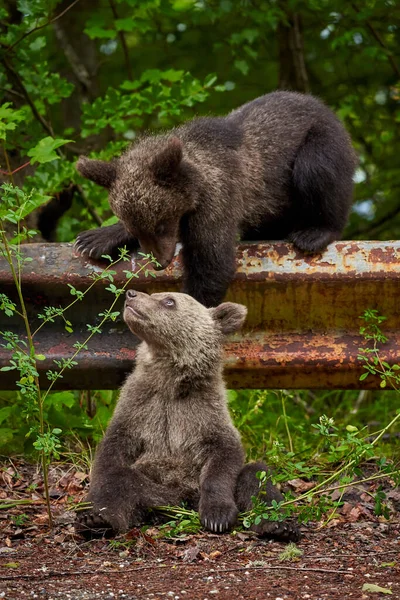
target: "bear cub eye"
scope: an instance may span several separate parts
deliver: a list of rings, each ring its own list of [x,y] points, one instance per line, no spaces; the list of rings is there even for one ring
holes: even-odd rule
[[[175,303],[174,299],[170,298],[167,298],[163,300],[162,301],[163,306],[168,307],[166,308],[171,308],[175,307]]]

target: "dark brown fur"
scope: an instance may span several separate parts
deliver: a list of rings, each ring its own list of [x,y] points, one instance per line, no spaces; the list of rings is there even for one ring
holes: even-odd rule
[[[143,137],[119,159],[111,163],[81,157],[76,167],[84,176],[108,188],[111,208],[121,221],[117,225],[81,233],[76,242],[77,250],[94,258],[113,253],[117,247],[125,244],[132,248],[139,241],[144,251],[153,253],[163,269],[171,262],[178,239],[182,242],[185,273],[185,291],[207,306],[215,306],[221,302],[235,271],[235,247],[239,236],[246,240],[267,240],[288,239],[304,252],[320,252],[334,239],[339,239],[346,223],[352,196],[352,181],[356,160],[348,134],[331,110],[314,97],[293,92],[273,92],[244,105],[223,118],[197,118],[165,134]]]
[[[80,532],[90,535],[94,532],[122,532],[149,519],[149,510],[158,506],[185,501],[198,510],[203,527],[216,532],[226,531],[235,524],[239,510],[248,510],[251,506],[251,497],[259,491],[256,471],[268,469],[261,463],[244,465],[244,454],[239,435],[231,421],[227,407],[221,356],[223,336],[239,329],[245,319],[246,309],[242,305],[227,303],[208,310],[187,294],[167,293],[147,294],[128,291],[123,317],[133,333],[143,340],[138,349],[136,368],[124,384],[113,418],[97,451],[92,471],[88,500],[93,503],[93,508],[81,515],[77,527]],[[299,533],[296,525],[286,522],[280,523],[263,521],[256,530],[259,534],[282,539],[296,539]],[[269,482],[267,490],[267,500],[282,500],[281,493]]]

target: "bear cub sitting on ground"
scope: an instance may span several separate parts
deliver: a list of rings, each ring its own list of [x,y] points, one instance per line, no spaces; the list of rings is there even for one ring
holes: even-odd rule
[[[313,253],[323,251],[329,243],[340,238],[346,222],[351,202],[356,157],[348,135],[338,118],[321,101],[309,95],[281,91],[268,94],[245,104],[224,117],[198,118],[163,134],[142,137],[118,159],[108,162],[81,157],[76,165],[82,175],[109,189],[110,207],[120,220],[117,224],[81,233],[76,240],[77,251],[96,259],[125,245],[130,249],[140,246],[145,253],[152,252],[163,269],[173,258],[177,241],[181,242],[184,267],[184,291],[206,306],[216,306],[221,302],[234,275],[237,240],[290,240],[300,251]]]
[[[157,293],[150,295],[129,290],[126,295],[124,318],[130,330],[142,340],[137,352],[136,367],[125,382],[114,414],[95,456],[88,499],[92,504],[91,508],[79,514],[76,529],[86,536],[124,532],[149,520],[151,508],[163,505],[176,505],[184,502],[199,511],[200,521],[205,528],[214,532],[225,532],[235,525],[239,511],[249,510],[252,505],[251,497],[259,493],[258,471],[269,471],[263,463],[244,464],[244,453],[239,434],[233,425],[228,412],[225,387],[222,375],[222,344],[225,335],[237,331],[245,320],[246,308],[240,304],[227,303],[208,309],[188,295],[179,293]],[[297,540],[298,526],[290,521],[277,522],[265,520],[253,528],[260,535],[282,540]],[[268,480],[264,499],[269,503],[274,499],[278,502],[284,498]]]

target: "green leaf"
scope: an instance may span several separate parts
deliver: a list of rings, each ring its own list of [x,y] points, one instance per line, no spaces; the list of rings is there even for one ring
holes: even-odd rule
[[[58,411],[62,411],[65,406],[71,408],[75,403],[75,397],[73,393],[69,391],[59,392],[53,393],[48,396],[46,401],[49,405],[54,407]]]
[[[107,226],[112,225],[118,222],[118,217],[114,215],[113,215],[107,219],[102,223],[102,227],[106,227]]]
[[[94,26],[90,27],[84,28],[84,32],[88,35],[89,38],[94,39],[98,38],[103,39],[114,39],[117,35],[117,31],[112,29],[106,29],[99,26]]]
[[[46,359],[46,356],[42,354],[36,354],[35,356],[36,360],[42,361]]]
[[[135,21],[132,17],[127,17],[129,18],[124,18],[116,19],[114,22],[115,26],[118,31],[130,32],[134,30],[136,26],[136,22]]]
[[[357,432],[358,430],[358,428],[354,426],[350,425],[347,425],[346,428],[347,431],[351,433]]]
[[[60,158],[54,150],[74,140],[60,139],[62,138],[54,138],[49,136],[44,138],[35,146],[27,152],[28,156],[32,157],[31,164],[33,164],[36,162],[43,164],[54,160],[58,160]]]
[[[172,3],[172,8],[176,11],[184,11],[189,9],[193,7],[196,1],[197,0],[174,0]]]
[[[370,373],[366,372],[362,374],[359,379],[361,381],[365,380],[368,376],[369,374]]]
[[[217,80],[217,75],[215,74],[211,74],[207,75],[204,81],[204,87],[207,88],[213,86],[213,85]]]
[[[18,568],[20,563],[16,562],[14,562],[4,563],[3,567],[8,568]]]
[[[173,82],[177,82],[181,80],[184,75],[184,71],[182,70],[168,69],[170,70],[163,71],[162,74],[161,79],[166,81]]]
[[[14,406],[5,406],[0,409],[0,423],[2,423],[8,419],[12,414]]]
[[[135,80],[131,81],[129,80],[125,80],[120,86],[121,89],[128,91],[132,91],[138,89],[142,84],[143,83],[139,80]]]
[[[41,36],[39,37],[29,45],[30,50],[34,52],[39,51],[45,47],[46,45],[46,38],[43,36]]]
[[[234,63],[235,68],[240,71],[243,75],[247,75],[249,71],[249,67],[248,63],[244,60],[236,60]]]
[[[13,430],[10,428],[0,428],[0,448],[6,446],[12,441],[13,437]]]
[[[5,140],[7,131],[12,131],[17,127],[17,123],[21,122],[25,117],[25,112],[23,109],[19,110],[15,110],[10,103],[5,103],[0,106],[0,139]]]
[[[375,584],[365,583],[364,584],[361,591],[364,591],[374,593],[379,593],[383,594],[392,595],[392,593],[391,589],[381,587]]]

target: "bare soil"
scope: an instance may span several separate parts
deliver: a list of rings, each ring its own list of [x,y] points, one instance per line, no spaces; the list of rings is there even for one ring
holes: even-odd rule
[[[394,517],[389,520],[375,516],[363,491],[351,488],[348,499],[335,517],[328,524],[314,523],[302,527],[302,540],[296,545],[304,554],[291,560],[282,560],[280,556],[286,545],[260,540],[244,532],[222,535],[203,533],[188,536],[181,540],[160,538],[156,527],[145,532],[135,529],[115,541],[99,540],[86,542],[75,535],[73,528],[74,513],[68,509],[71,499],[78,500],[84,495],[85,474],[70,468],[66,471],[58,467],[52,471],[52,507],[55,525],[49,530],[39,474],[21,462],[5,465],[1,473],[0,509],[0,598],[11,599],[35,598],[48,600],[141,599],[205,600],[264,599],[279,600],[296,599],[361,599],[390,597],[400,599],[400,521]],[[386,594],[363,589],[364,584],[373,584],[386,589]],[[32,503],[3,508],[17,499]],[[32,491],[32,482],[38,486]]]

